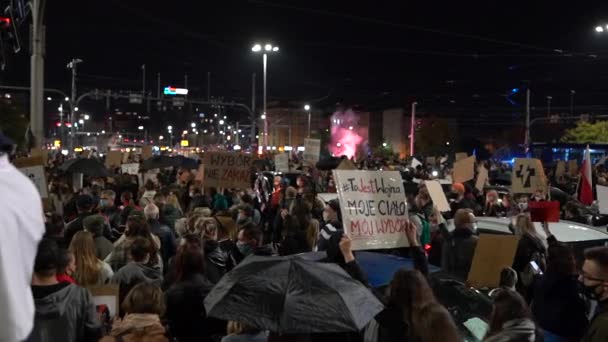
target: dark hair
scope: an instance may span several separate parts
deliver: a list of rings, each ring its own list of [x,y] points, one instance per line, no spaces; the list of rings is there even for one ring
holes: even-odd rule
[[[412,321],[413,313],[425,305],[436,301],[432,290],[426,278],[418,270],[409,270],[401,269],[395,273],[388,287],[388,306],[398,308],[403,312],[403,316],[408,322]]]
[[[53,235],[59,235],[63,233],[65,227],[65,223],[62,216],[57,214],[52,214],[47,220],[45,224],[46,234],[45,233],[46,236]]]
[[[262,242],[262,231],[256,226],[253,223],[249,222],[241,227],[241,229],[243,236],[249,240],[255,240],[258,244]]]
[[[584,250],[584,256],[586,260],[595,261],[601,268],[603,273],[608,273],[608,247],[594,247]]]
[[[212,196],[215,196],[218,192],[216,188],[215,187],[211,187],[209,190],[209,194]]]
[[[416,314],[412,315],[412,326],[418,342],[435,342],[439,341],[444,342],[458,342],[463,340],[458,329],[447,309],[437,302],[430,302],[416,311]]]
[[[148,237],[150,234],[150,229],[148,224],[144,217],[136,216],[129,216],[127,219],[127,228],[128,228],[125,232],[125,237],[131,237],[135,236]]]
[[[148,179],[145,184],[145,186],[144,184],[145,190],[151,191],[155,189],[156,187],[156,186],[152,180]]]
[[[516,291],[503,289],[499,291],[494,297],[493,310],[491,315],[487,337],[491,336],[501,331],[503,328],[504,323],[516,319],[522,319],[526,318],[531,319],[532,316],[529,308],[523,297],[518,293]]]
[[[253,202],[253,198],[248,194],[246,193],[241,196],[241,201],[246,204],[252,204]]]
[[[160,199],[165,200],[168,195],[162,192],[156,192],[154,196],[153,195],[153,200],[156,202],[162,200]]]
[[[251,205],[245,204],[243,204],[238,207],[238,208],[239,211],[243,211],[246,216],[250,218],[252,218],[254,215],[254,211]]]
[[[500,274],[500,284],[498,284],[502,287],[508,287],[513,288],[516,284],[518,279],[516,271],[509,267],[504,267],[506,268],[503,268]]]
[[[66,249],[60,248],[59,250],[57,262],[57,267],[56,274],[66,274],[65,272],[71,261],[73,257],[73,255],[70,251]]]
[[[131,192],[127,191],[123,192],[122,192],[121,196],[121,200],[124,201],[128,201],[130,202],[133,198],[133,196]]]
[[[567,245],[560,243],[553,243],[548,248],[548,253],[547,260],[546,273],[553,273],[561,275],[572,275],[576,274],[577,270],[576,261],[573,253],[571,249]]]
[[[126,313],[133,314],[156,314],[160,316],[164,315],[165,309],[165,303],[162,290],[154,284],[144,282],[135,286],[131,289],[122,303],[122,308]]]
[[[56,274],[59,264],[60,250],[55,240],[45,238],[41,240],[38,246],[37,252],[34,264],[34,273],[44,276],[52,276]]]
[[[142,237],[136,237],[131,243],[129,247],[129,251],[132,258],[135,262],[143,262],[150,253],[151,247],[152,247],[150,242],[148,238]]]
[[[191,245],[186,245],[176,257],[175,265],[176,269],[176,282],[177,282],[189,279],[196,274],[204,274],[204,256],[200,245],[190,244]]]

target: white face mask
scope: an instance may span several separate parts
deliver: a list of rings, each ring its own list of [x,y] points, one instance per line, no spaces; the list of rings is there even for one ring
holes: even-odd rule
[[[522,203],[518,203],[518,205],[519,209],[523,211],[523,210],[527,210],[528,206],[528,204],[524,202],[520,202]]]

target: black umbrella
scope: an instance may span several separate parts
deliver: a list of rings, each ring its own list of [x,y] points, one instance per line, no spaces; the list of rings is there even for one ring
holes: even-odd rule
[[[366,287],[352,278],[336,264],[322,263],[303,259],[296,256],[280,257],[271,257],[251,256],[222,278],[205,299],[205,305],[208,316],[229,320],[235,320],[256,328],[284,334],[292,334],[325,333],[359,331],[377,314],[383,310],[383,306]]]
[[[199,164],[198,160],[191,158],[189,158],[179,155],[173,158],[177,159],[176,160],[176,166],[186,169],[198,169],[199,165]]]
[[[331,170],[335,169],[339,166],[343,159],[334,157],[330,157],[325,159],[319,160],[316,164],[316,168],[319,170]]]
[[[155,156],[147,159],[142,162],[140,166],[140,170],[144,171],[148,170],[157,169],[162,169],[164,168],[178,166],[178,160],[172,157],[163,155],[161,156]]]
[[[77,159],[69,160],[62,164],[59,169],[67,173],[81,173],[84,175],[96,177],[106,177],[111,176],[110,172],[106,169],[104,165],[95,159],[90,159],[83,158]]]

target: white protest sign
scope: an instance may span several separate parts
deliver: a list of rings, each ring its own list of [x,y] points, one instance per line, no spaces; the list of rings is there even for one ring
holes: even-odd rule
[[[279,153],[274,156],[275,166],[275,171],[282,172],[289,172],[289,159],[288,154],[284,153]]]
[[[597,195],[598,205],[600,214],[608,214],[608,187],[606,186],[596,185],[596,189]]]
[[[122,172],[124,174],[137,175],[139,171],[139,168],[140,164],[138,163],[130,163],[126,164],[122,164],[121,166]]]
[[[439,181],[435,180],[431,181],[425,181],[425,185],[433,202],[437,207],[440,212],[449,212],[451,209],[441,185]]]
[[[408,241],[403,228],[408,219],[407,205],[401,176],[398,171],[372,171],[350,170],[333,170],[339,197],[345,233],[352,239],[353,250],[394,248],[408,246]]]
[[[37,189],[40,194],[41,198],[48,198],[48,189],[43,165],[34,165],[36,166],[22,167],[18,169],[33,182]]]
[[[312,139],[306,138],[308,139],[304,139],[304,144],[305,150],[303,153],[303,158],[305,164],[314,165],[318,162],[320,153],[320,139]]]
[[[415,158],[413,158],[411,162],[411,167],[414,168],[418,168],[416,167],[423,164],[418,160]]]
[[[541,161],[537,159],[531,159],[516,158],[511,177],[511,191],[513,194],[522,193],[533,193],[540,190],[547,194],[547,181]]]

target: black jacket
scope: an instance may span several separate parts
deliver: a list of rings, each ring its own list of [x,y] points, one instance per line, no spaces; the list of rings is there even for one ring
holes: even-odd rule
[[[588,323],[586,315],[587,308],[584,300],[580,297],[579,292],[578,283],[576,275],[569,276],[552,273],[546,273],[535,282],[533,294],[532,309],[535,320],[540,327],[554,334],[565,338],[569,341],[580,341],[584,334]]]
[[[168,260],[176,254],[176,242],[173,233],[169,227],[161,224],[158,220],[147,220],[150,227],[150,232],[158,237],[161,243],[161,246],[160,250],[164,268],[165,272],[166,272],[168,264]]]
[[[85,212],[83,213],[79,213],[77,218],[68,223],[66,227],[64,235],[65,243],[69,246],[70,243],[74,235],[78,232],[84,230],[83,223],[83,219],[94,214],[90,212]],[[103,234],[106,238],[110,240],[112,239],[112,235],[110,227],[106,224],[104,227]]]
[[[447,228],[444,224],[440,224],[440,230],[443,238],[442,249],[442,257],[441,266],[444,271],[453,275],[462,280],[466,280],[471,266],[477,243],[478,238],[469,228],[456,228],[452,233],[448,232]]]
[[[200,341],[206,342],[211,341],[211,336],[207,324],[206,310],[203,303],[205,298],[214,285],[203,275],[197,274],[190,279],[181,281],[173,284],[165,293],[166,305],[166,316],[169,326],[169,330],[172,336],[181,342]]]
[[[210,282],[214,284],[218,282],[223,276],[225,274],[233,268],[235,264],[231,249],[229,245],[220,243],[216,241],[210,240],[205,242],[204,248],[205,262],[205,273]]]
[[[546,254],[546,249],[540,240],[530,236],[527,234],[525,234],[520,237],[513,264],[513,269],[519,273],[521,273],[530,262],[534,253],[538,253],[544,255]],[[538,266],[543,267],[542,264]]]

